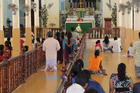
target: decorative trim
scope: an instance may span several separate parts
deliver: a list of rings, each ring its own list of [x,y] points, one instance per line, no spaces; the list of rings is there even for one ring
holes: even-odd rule
[[[125,12],[126,10],[128,14],[130,14],[131,10],[135,8],[136,8],[136,11],[134,12],[139,13],[140,11],[140,0],[132,0],[131,2],[129,1],[125,3],[127,4],[120,4],[119,7],[119,12],[122,12],[123,16]]]
[[[36,3],[32,1],[31,4],[31,10],[32,8],[34,12],[35,12],[37,8],[37,4]]]
[[[12,3],[11,2],[8,6],[8,7],[12,12],[13,16],[14,14],[15,16],[18,9],[17,5]]]
[[[30,9],[31,10],[29,5],[25,5],[24,7],[25,15],[28,16],[29,14]]]

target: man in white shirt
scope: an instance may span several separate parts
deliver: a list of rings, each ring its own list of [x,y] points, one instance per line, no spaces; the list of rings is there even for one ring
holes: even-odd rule
[[[46,57],[46,66],[44,70],[45,71],[49,70],[50,71],[57,71],[57,51],[60,50],[60,45],[58,41],[59,40],[54,39],[53,37],[53,33],[52,32],[48,32],[48,37],[43,43],[43,51],[45,51],[46,55],[45,53]]]
[[[112,43],[113,50],[112,48],[113,52],[121,52],[121,42],[116,38],[118,37],[114,37],[114,41]]]
[[[136,73],[136,76],[140,78],[140,40],[137,41],[135,42],[134,45],[134,52],[135,64],[136,68],[135,66]],[[140,39],[140,31],[139,33],[139,39]]]
[[[77,82],[73,84],[69,87],[68,88],[66,91],[66,93],[84,93],[85,92],[85,88],[88,86],[89,76],[86,76],[88,75],[84,72],[86,71],[81,71],[77,76],[76,81]]]

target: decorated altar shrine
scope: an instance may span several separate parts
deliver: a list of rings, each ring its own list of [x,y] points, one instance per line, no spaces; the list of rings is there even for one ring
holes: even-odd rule
[[[95,27],[95,20],[93,15],[94,11],[94,9],[92,8],[71,8],[69,11],[69,15],[65,23],[65,27],[66,31],[71,31],[71,28],[77,29],[76,28],[78,25],[79,24],[82,31],[80,32],[85,32],[89,31],[89,28],[91,28]]]

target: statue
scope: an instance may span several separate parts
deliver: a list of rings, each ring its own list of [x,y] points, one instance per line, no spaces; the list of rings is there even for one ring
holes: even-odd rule
[[[80,25],[79,23],[75,30],[78,32],[82,32],[82,30],[80,26]]]

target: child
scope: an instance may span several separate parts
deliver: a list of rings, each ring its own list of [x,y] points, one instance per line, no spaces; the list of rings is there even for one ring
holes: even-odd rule
[[[128,49],[127,56],[128,57],[133,57],[134,56],[134,52],[133,43],[130,43],[130,45]]]
[[[100,41],[101,40],[97,40],[96,42],[95,49],[96,50],[102,51],[102,47]]]
[[[104,75],[107,75],[105,71],[102,66],[102,57],[98,55],[100,55],[100,51],[99,50],[95,50],[95,56],[90,57],[89,62],[90,62],[89,65],[89,69],[91,72],[95,74],[96,72],[97,74],[100,73]]]

